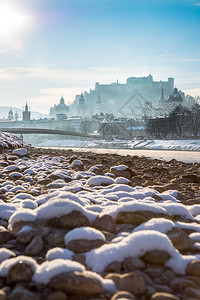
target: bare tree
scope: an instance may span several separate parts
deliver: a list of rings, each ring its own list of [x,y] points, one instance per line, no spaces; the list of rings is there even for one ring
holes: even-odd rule
[[[190,127],[192,132],[195,138],[196,137],[198,136],[199,129],[200,131],[200,105],[198,104],[194,104],[192,107],[190,112],[191,114],[189,121]]]
[[[86,134],[90,131],[91,127],[91,121],[87,120],[83,120],[80,125],[80,129],[82,133]]]
[[[184,132],[188,131],[189,119],[191,115],[189,109],[180,105],[179,105],[171,112],[169,117],[170,121],[170,127],[172,134],[173,138],[175,133],[180,139],[181,139]]]

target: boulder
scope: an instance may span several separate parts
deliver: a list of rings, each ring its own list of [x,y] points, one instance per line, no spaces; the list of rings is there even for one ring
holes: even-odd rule
[[[75,210],[70,213],[66,215],[64,215],[58,218],[55,218],[48,220],[48,224],[54,227],[62,228],[67,229],[72,229],[77,227],[88,226],[90,225],[88,218],[80,212]]]
[[[182,175],[182,179],[183,178],[189,183],[200,183],[200,176],[199,176],[195,174],[191,174],[193,173],[189,174],[186,174]]]
[[[129,257],[125,258],[122,264],[122,269],[127,272],[130,272],[136,270],[141,270],[145,268],[145,264],[143,260],[137,257]]]
[[[27,246],[25,249],[25,254],[28,255],[32,256],[37,255],[43,250],[43,239],[39,236],[35,236],[32,240]]]
[[[121,263],[117,261],[115,261],[111,263],[107,266],[106,267],[104,270],[104,272],[109,272],[120,273],[121,269]]]
[[[187,275],[200,276],[200,260],[194,260],[190,262],[189,262],[186,268],[186,273]]]
[[[116,219],[116,223],[128,224],[132,224],[136,226],[149,220],[152,218],[157,217],[163,217],[163,215],[161,214],[156,214],[150,211],[132,211],[134,212],[128,211],[123,211],[119,212]]]
[[[52,278],[49,284],[49,285],[52,289],[61,290],[67,293],[81,295],[88,296],[92,296],[100,294],[103,292],[103,288],[102,288],[100,280],[91,273],[87,272],[81,272],[73,271],[75,272],[70,272],[62,274],[59,275]]]
[[[168,260],[170,258],[170,254],[167,252],[163,250],[159,250],[155,249],[155,250],[148,251],[143,255],[142,259],[146,262],[152,264],[160,265],[164,265]]]
[[[10,240],[14,238],[14,234],[9,231],[5,229],[5,230],[0,231],[0,244],[3,244]]]
[[[190,280],[186,278],[174,278],[170,283],[170,289],[171,287],[174,291],[179,292],[181,292],[185,289],[183,288],[190,287],[196,287],[196,283],[191,280]]]
[[[66,233],[64,232],[54,231],[50,233],[45,237],[46,242],[47,241],[50,246],[57,247],[64,247],[65,245],[64,241],[64,237]]]
[[[26,230],[18,233],[17,232],[16,239],[18,243],[27,244],[31,242],[34,237],[34,231],[32,230]]]
[[[119,166],[115,166],[110,168],[110,172],[116,176],[117,177],[124,177],[130,180],[131,179],[133,175],[137,175],[128,167],[123,165]]]
[[[99,230],[114,233],[116,232],[116,225],[114,221],[111,216],[105,214],[105,215],[98,217],[93,224],[93,227]]]
[[[74,240],[68,241],[70,242],[66,244],[66,248],[67,248],[75,253],[84,253],[89,251],[95,248],[97,248],[101,246],[106,242],[102,240],[94,240],[80,239],[76,239],[78,240]]]
[[[8,272],[7,277],[7,282],[10,284],[21,282],[27,282],[31,281],[32,277],[34,273],[34,271],[30,264],[25,263],[25,262],[20,261],[13,266],[12,266]]]
[[[24,287],[20,286],[16,286],[13,291],[9,294],[9,300],[42,300],[40,296],[35,292],[32,292]]]
[[[18,157],[22,157],[27,155],[28,153],[26,148],[17,148],[19,149],[14,149],[12,153],[13,155],[17,155]]]
[[[126,273],[120,276],[119,285],[117,286],[119,290],[124,290],[129,292],[135,295],[142,295],[145,291],[145,282],[144,278],[140,274],[131,272],[133,273]]]
[[[192,241],[186,233],[182,230],[178,228],[175,228],[173,229],[167,233],[167,235],[171,241],[175,248],[182,252],[187,252],[192,251],[193,247],[193,243]]]
[[[152,278],[160,277],[163,273],[165,269],[164,268],[163,266],[159,265],[154,265],[156,266],[152,266],[148,267],[145,271],[145,275],[146,274]]]
[[[67,300],[67,297],[65,293],[61,291],[55,291],[51,293],[47,298],[47,300]]]
[[[24,175],[18,172],[11,172],[9,175],[10,178],[14,180],[21,179],[23,176]]]

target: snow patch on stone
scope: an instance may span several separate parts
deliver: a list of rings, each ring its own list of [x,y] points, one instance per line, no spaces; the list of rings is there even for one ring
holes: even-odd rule
[[[0,248],[0,263],[9,258],[12,256],[16,256],[16,254],[12,251],[8,249],[3,247],[4,248]]]
[[[92,186],[110,185],[114,183],[115,181],[111,178],[107,176],[103,176],[98,175],[94,176],[91,178],[87,180],[87,185]]]
[[[74,252],[67,249],[62,248],[58,247],[54,247],[56,248],[51,249],[47,252],[45,257],[46,257],[47,260],[61,259],[65,259],[72,260],[72,258],[74,254]]]
[[[37,264],[35,260],[33,258],[26,256],[18,256],[18,257],[7,259],[2,262],[0,266],[0,277],[4,277],[7,276],[8,273],[11,268],[19,262],[23,262],[28,264],[31,265],[32,268],[34,272],[35,272],[37,268]]]
[[[174,226],[175,226],[173,221],[163,218],[152,218],[152,219],[136,227],[133,231],[134,232],[142,230],[153,230],[157,231],[161,233],[166,233],[174,228]]]
[[[37,283],[42,284],[40,283],[46,284],[54,277],[60,274],[67,273],[73,271],[77,271],[81,272],[85,271],[85,267],[81,264],[80,263],[65,259],[53,259],[55,260],[47,261],[38,266],[34,275],[33,276],[33,281],[35,281]]]
[[[82,239],[87,240],[100,240],[104,241],[106,240],[104,234],[100,231],[91,227],[85,227],[87,226],[76,228],[70,231],[66,234],[64,238],[66,246],[70,241],[74,240],[78,240]]]

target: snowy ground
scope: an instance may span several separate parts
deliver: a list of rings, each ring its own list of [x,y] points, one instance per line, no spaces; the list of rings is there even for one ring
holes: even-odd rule
[[[127,293],[120,299],[167,299],[166,292],[169,299],[199,299],[200,293],[199,283],[200,267],[200,169],[199,163],[187,164],[174,160],[167,162],[163,160],[153,160],[143,157],[122,157],[118,155],[75,152],[71,150],[22,148],[4,149],[0,155],[0,278],[2,286],[3,299],[64,299],[76,300],[94,299],[119,299],[119,293]],[[15,140],[5,137],[5,141],[16,146]]]
[[[145,140],[147,141],[141,140],[128,141],[126,140],[116,140],[111,142],[103,141],[92,141],[76,140],[70,139],[72,140],[47,140],[39,144],[38,143],[38,147],[61,147],[84,148],[118,148],[141,149],[164,150],[173,150],[196,151],[200,151],[200,140]]]

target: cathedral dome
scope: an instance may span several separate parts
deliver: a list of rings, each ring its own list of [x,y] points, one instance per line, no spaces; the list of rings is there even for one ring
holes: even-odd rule
[[[174,92],[169,96],[168,101],[173,102],[182,102],[183,101],[182,97],[178,92],[177,88],[174,88]]]
[[[64,114],[68,112],[69,112],[69,107],[65,104],[63,96],[62,97],[60,100],[60,102],[55,108],[55,113],[57,114],[64,113]]]

